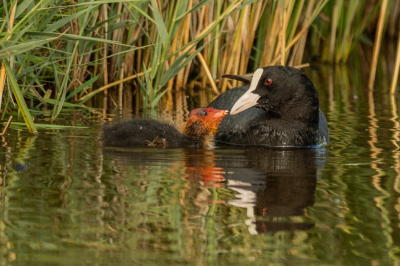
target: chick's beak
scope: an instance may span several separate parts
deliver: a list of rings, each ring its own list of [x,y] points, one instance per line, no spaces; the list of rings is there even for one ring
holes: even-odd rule
[[[233,115],[239,113],[252,107],[256,105],[257,101],[260,97],[260,96],[252,92],[256,89],[263,72],[263,69],[259,69],[254,73],[253,77],[249,90],[244,93],[235,103],[232,108],[230,114]]]
[[[230,112],[227,110],[223,110],[219,111],[216,115],[216,117],[224,117]]]

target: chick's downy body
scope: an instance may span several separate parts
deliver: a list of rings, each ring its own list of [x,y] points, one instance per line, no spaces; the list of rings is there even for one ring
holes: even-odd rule
[[[199,108],[192,111],[188,118],[185,126],[181,131],[171,124],[155,120],[141,119],[135,119],[108,125],[103,128],[103,141],[105,146],[124,147],[151,146],[176,147],[208,147],[213,145],[213,138],[223,117],[227,115],[227,111],[223,110],[218,110],[211,108]]]

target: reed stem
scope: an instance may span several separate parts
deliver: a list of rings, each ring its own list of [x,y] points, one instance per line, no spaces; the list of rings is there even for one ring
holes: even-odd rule
[[[379,53],[383,34],[383,30],[385,18],[385,16],[387,9],[388,4],[388,0],[382,0],[382,4],[379,17],[377,31],[376,35],[372,61],[370,71],[370,75],[369,80],[368,87],[371,91],[373,88],[375,79]]]

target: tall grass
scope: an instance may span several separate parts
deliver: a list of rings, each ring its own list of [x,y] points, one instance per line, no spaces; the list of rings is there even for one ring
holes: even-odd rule
[[[360,41],[373,43],[370,37],[374,35],[382,1],[356,0],[352,1],[306,0],[145,0],[130,0],[122,2],[113,0],[90,1],[42,0],[26,0],[21,2],[5,0],[0,8],[0,58],[4,63],[0,71],[0,104],[2,117],[22,113],[33,134],[35,129],[29,113],[50,113],[53,122],[66,107],[89,108],[93,96],[103,97],[103,107],[112,102],[123,109],[123,90],[131,90],[135,98],[134,103],[145,109],[154,109],[162,98],[172,103],[173,94],[196,85],[217,95],[237,85],[237,81],[231,81],[219,78],[224,74],[246,74],[261,66],[278,64],[295,66],[305,63],[310,55],[320,54],[323,61],[334,63],[346,62],[351,52]],[[381,19],[384,26],[389,23],[388,32],[397,32],[393,18],[398,14],[399,6],[394,1],[388,0],[388,11]],[[379,31],[384,35],[386,28],[379,27]],[[9,70],[5,66],[9,61]]]

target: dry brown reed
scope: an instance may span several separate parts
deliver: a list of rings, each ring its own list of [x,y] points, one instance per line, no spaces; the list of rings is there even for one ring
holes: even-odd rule
[[[215,95],[225,91],[229,87],[237,86],[237,81],[230,82],[220,78],[224,73],[239,74],[246,74],[249,70],[249,63],[253,64],[253,68],[279,63],[283,65],[295,65],[303,63],[303,55],[305,51],[308,30],[311,24],[327,2],[326,0],[310,1],[307,6],[306,11],[303,16],[304,1],[283,0],[275,1],[252,1],[253,3],[245,5],[247,1],[234,1],[236,11],[232,10],[229,16],[222,14],[230,7],[227,1],[216,0],[191,13],[186,15],[170,45],[170,56],[166,66],[170,66],[175,62],[176,58],[184,53],[187,48],[182,50],[186,45],[206,32],[209,28],[214,27],[212,31],[205,35],[203,41],[210,42],[197,56],[197,63],[191,62],[166,84],[168,90],[167,98],[171,100],[173,90],[180,90],[190,85],[189,74],[193,72],[193,66],[200,70],[195,74],[203,87],[210,86]],[[144,72],[143,66],[151,65],[153,47],[142,49],[126,54],[126,72],[125,76],[134,76],[132,70],[140,74]],[[151,25],[150,20],[142,19],[136,31],[131,31],[139,45],[143,45],[155,43],[157,36],[157,28]],[[168,21],[173,4],[161,10],[165,20]],[[191,0],[188,4],[188,11],[193,6],[198,4],[200,0]],[[258,50],[258,60],[250,60],[255,53],[252,49]],[[264,27],[260,30],[260,21],[264,13]],[[105,87],[97,91],[103,91],[109,88],[104,80]],[[163,1],[158,1],[158,6],[164,7]],[[148,34],[139,34],[143,29]],[[253,46],[258,40],[258,47]],[[86,99],[86,95],[79,100]],[[174,52],[180,50],[179,54]]]
[[[322,60],[331,63],[345,63],[351,51],[360,38],[367,42],[371,35],[375,35],[375,45],[369,87],[373,86],[380,45],[385,32],[385,23],[390,37],[398,33],[400,6],[396,1],[338,0],[212,0],[152,0],[104,3],[86,2],[92,9],[83,16],[77,16],[83,11],[74,5],[59,7],[54,3],[49,3],[47,13],[57,7],[64,17],[75,16],[64,25],[56,27],[56,16],[51,25],[58,37],[45,32],[43,36],[57,38],[49,42],[47,51],[42,45],[40,56],[28,57],[24,63],[18,62],[20,73],[39,60],[45,61],[49,56],[54,76],[52,88],[54,100],[45,92],[49,90],[43,86],[46,82],[37,77],[18,80],[26,86],[36,83],[39,89],[30,91],[43,103],[55,102],[54,117],[59,113],[59,105],[64,105],[64,101],[73,100],[79,105],[87,104],[89,99],[100,92],[104,92],[103,106],[114,103],[121,109],[123,105],[123,92],[129,90],[137,113],[140,105],[144,107],[153,107],[161,99],[168,108],[172,108],[175,95],[192,88],[196,84],[203,88],[201,102],[207,97],[215,96],[237,85],[238,81],[229,81],[220,77],[224,74],[246,74],[260,67],[277,64],[293,66],[305,64],[308,56],[321,55]],[[0,106],[5,77],[4,65],[0,71]],[[11,6],[8,25],[12,25],[17,4]],[[397,82],[400,60],[398,56],[393,82]],[[173,68],[178,70],[173,74],[163,79],[163,75]],[[189,58],[182,66],[175,64],[184,58]],[[42,31],[49,28],[48,21],[41,26]],[[66,33],[69,38],[60,38],[61,33]],[[116,93],[108,95],[108,91],[115,88]],[[392,83],[392,93],[397,84]]]
[[[388,4],[388,0],[383,0],[382,2],[382,6],[380,10],[379,21],[378,20],[377,32],[375,40],[374,50],[373,55],[370,72],[369,83],[368,87],[371,91],[373,88],[375,79],[377,63],[378,61],[378,57],[382,40],[383,34],[383,29],[385,20],[385,16],[387,11]]]

